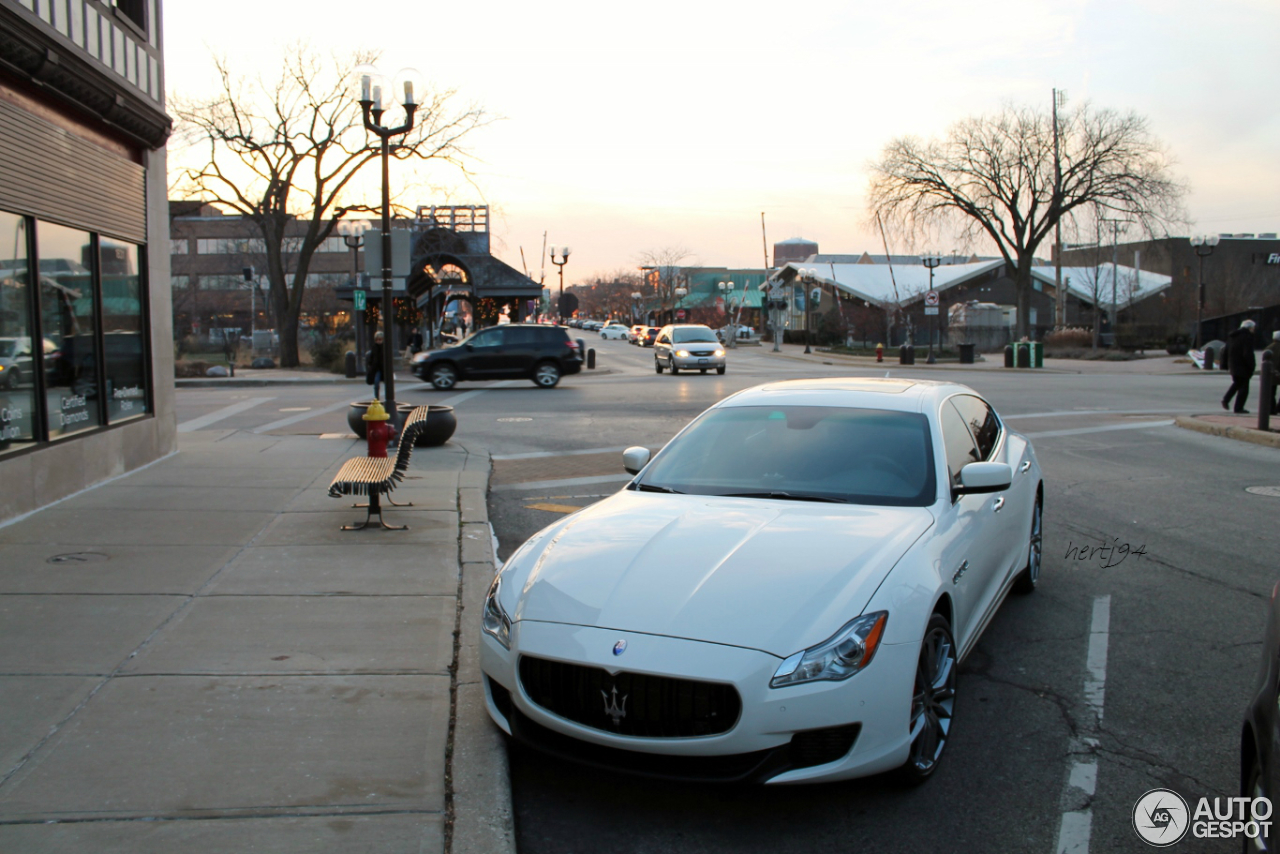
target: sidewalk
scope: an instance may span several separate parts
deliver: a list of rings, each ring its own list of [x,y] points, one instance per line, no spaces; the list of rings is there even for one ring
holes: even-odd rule
[[[1181,416],[1175,419],[1176,426],[1211,435],[1220,436],[1280,449],[1280,416],[1271,416],[1271,430],[1263,431],[1258,429],[1258,418],[1257,414],[1239,415],[1228,413]]]
[[[484,501],[490,461],[456,444],[415,450],[410,476],[393,496],[414,506],[387,509],[390,524],[409,524],[408,531],[339,531],[364,517],[348,499],[328,498],[327,486],[342,461],[365,450],[360,442],[225,431],[182,433],[181,453],[0,528],[0,849],[6,851],[514,852],[505,748],[485,714],[477,660],[480,606],[493,572],[492,537]]]

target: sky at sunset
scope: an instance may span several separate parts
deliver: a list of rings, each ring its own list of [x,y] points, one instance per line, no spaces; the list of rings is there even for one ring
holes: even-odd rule
[[[224,55],[240,74],[277,74],[284,45],[301,38],[324,52],[377,47],[384,72],[416,66],[435,87],[456,89],[461,103],[475,103],[497,119],[470,138],[472,185],[445,168],[426,177],[447,191],[414,203],[489,204],[495,253],[519,269],[521,247],[536,279],[543,240],[573,247],[565,283],[641,264],[640,253],[678,245],[689,249],[688,264],[758,267],[764,263],[760,214],[764,211],[769,244],[798,235],[818,242],[823,253],[882,252],[879,234],[864,226],[867,165],[896,136],[936,137],[959,118],[995,111],[1005,102],[1050,104],[1052,88],[1066,89],[1069,107],[1083,103],[1142,114],[1176,159],[1175,174],[1191,187],[1186,201],[1192,232],[1280,232],[1280,4],[1272,0],[1220,0],[1211,4],[1171,0],[983,0],[964,4],[923,0],[720,4],[667,0],[622,5],[593,2],[322,2],[168,0],[163,11],[168,96],[210,95],[216,89],[211,54]],[[187,162],[193,153],[171,143],[170,167]],[[377,171],[369,169],[369,199],[376,198]]]

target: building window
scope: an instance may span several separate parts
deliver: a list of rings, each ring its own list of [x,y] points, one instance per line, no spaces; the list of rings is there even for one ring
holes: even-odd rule
[[[189,289],[190,285],[190,276],[183,274],[170,275],[171,287],[173,291],[185,291]]]
[[[25,217],[0,211],[0,244],[6,247],[0,252],[4,257],[0,262],[0,455],[31,446],[36,441],[36,394],[35,371],[39,363],[35,355],[29,270],[27,221]]]
[[[1037,309],[1033,307],[1029,309],[1028,315],[1029,325],[1034,326],[1037,324]]]
[[[147,24],[144,0],[112,0],[112,4],[118,16],[122,17],[135,26],[141,33],[145,34],[147,30]]]
[[[99,238],[100,275],[102,300],[103,350],[105,373],[105,396],[109,424],[147,414],[147,366],[144,317],[145,298],[140,271],[143,267],[140,246]]]
[[[189,241],[185,238],[176,238],[171,240],[171,255],[187,255],[189,248]]]
[[[93,238],[90,233],[50,223],[38,222],[36,233],[40,275],[40,307],[41,329],[56,349],[45,357],[46,390],[43,399],[45,420],[50,438],[69,435],[102,425],[96,340],[98,304],[88,263],[93,261]]]

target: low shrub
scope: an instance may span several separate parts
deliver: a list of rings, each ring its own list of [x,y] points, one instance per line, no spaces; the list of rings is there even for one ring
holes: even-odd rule
[[[1091,347],[1093,340],[1091,331],[1081,328],[1068,328],[1050,332],[1045,336],[1044,345],[1046,350],[1057,349],[1075,349]]]
[[[314,366],[334,373],[345,373],[345,356],[346,348],[343,341],[334,338],[323,341],[316,341],[312,343],[308,350]]]
[[[203,360],[193,360],[191,361],[180,361],[175,363],[175,378],[189,378],[204,377],[211,363]]]

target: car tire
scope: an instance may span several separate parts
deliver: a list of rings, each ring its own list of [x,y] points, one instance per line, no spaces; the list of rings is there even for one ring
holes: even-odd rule
[[[1014,582],[1013,589],[1016,593],[1025,595],[1034,592],[1037,587],[1042,565],[1042,498],[1038,494],[1033,509],[1029,545],[1029,551],[1027,563]]]
[[[436,390],[447,391],[455,387],[458,380],[457,372],[453,365],[446,363],[441,363],[432,367],[428,374],[428,380]]]
[[[21,373],[15,368],[10,371],[7,377],[6,388],[13,389],[21,382]]]
[[[674,358],[671,358],[669,362],[669,370],[672,375],[677,375],[680,373],[680,369],[676,364]]]
[[[664,373],[664,368],[660,362],[655,358],[654,363],[655,373],[660,374]]]
[[[535,367],[533,377],[533,382],[540,388],[548,389],[553,388],[558,384],[561,376],[561,372],[559,367],[555,362],[549,361],[544,361],[539,363]]]
[[[954,711],[958,665],[956,647],[949,623],[942,614],[934,613],[926,626],[922,641],[910,707],[909,731],[914,733],[907,762],[897,770],[899,778],[906,784],[917,785],[928,779],[935,771],[949,739]]]
[[[722,366],[723,367],[719,367],[716,369],[718,375],[724,375],[726,372],[726,367]]]
[[[1245,783],[1241,795],[1249,799],[1269,798],[1263,778],[1261,762],[1255,757],[1250,757],[1249,772],[1244,776]],[[1274,834],[1268,832],[1264,838],[1260,837],[1257,842],[1266,844],[1255,844],[1255,840],[1244,837],[1242,851],[1246,854],[1259,851],[1271,851],[1274,838]]]
[[[707,373],[707,369],[703,368],[705,369],[700,369],[700,374],[704,375]]]

